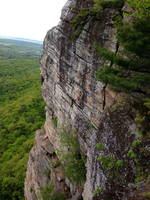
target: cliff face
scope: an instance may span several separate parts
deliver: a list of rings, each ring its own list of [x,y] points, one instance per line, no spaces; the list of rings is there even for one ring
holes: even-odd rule
[[[115,34],[116,30],[113,24],[113,19],[116,15],[118,9],[104,9],[103,16],[101,22],[96,21],[91,17],[85,25],[77,40],[72,40],[72,34],[71,21],[81,7],[87,6],[90,7],[90,3],[87,1],[68,0],[62,11],[61,20],[59,24],[48,32],[45,38],[44,44],[43,55],[41,61],[41,73],[43,81],[42,86],[43,96],[46,103],[46,120],[44,130],[37,132],[36,142],[30,154],[26,179],[25,184],[25,194],[26,200],[36,200],[40,199],[39,195],[41,188],[52,182],[56,191],[62,191],[65,195],[65,199],[81,199],[88,200],[97,199],[126,200],[131,189],[131,182],[133,181],[134,173],[133,167],[134,163],[127,158],[127,152],[130,150],[131,144],[135,138],[136,126],[134,120],[134,114],[127,104],[118,105],[117,103],[121,97],[110,90],[95,78],[95,74],[98,68],[103,65],[103,60],[96,55],[95,42],[115,52],[118,50]],[[85,156],[86,179],[79,185],[72,182],[69,178],[65,177],[63,169],[63,163],[58,166],[53,167],[54,161],[62,160],[59,152],[62,148],[60,136],[63,129],[68,133],[75,132],[80,146],[80,153]],[[120,166],[106,169],[102,163],[102,158],[112,163],[120,162]],[[123,165],[122,160],[127,162],[126,167],[122,167]]]

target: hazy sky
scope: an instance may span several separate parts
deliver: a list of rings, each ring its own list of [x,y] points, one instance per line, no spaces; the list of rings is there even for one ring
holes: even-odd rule
[[[43,40],[45,36],[47,31],[54,26],[58,24],[61,12],[61,10],[63,6],[67,1],[68,0],[0,0],[0,8],[1,6],[0,15],[0,36],[7,36],[22,37],[26,38],[39,40]]]

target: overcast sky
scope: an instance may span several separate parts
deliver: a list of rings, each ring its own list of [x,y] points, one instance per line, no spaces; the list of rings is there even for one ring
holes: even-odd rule
[[[6,36],[21,37],[31,39],[39,40],[43,40],[45,36],[47,31],[54,26],[58,24],[61,12],[61,10],[63,6],[67,1],[68,0],[0,0],[0,36]]]

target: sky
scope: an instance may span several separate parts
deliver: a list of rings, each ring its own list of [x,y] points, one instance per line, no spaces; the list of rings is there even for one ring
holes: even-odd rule
[[[60,17],[62,7],[64,6],[67,1],[68,0],[0,0],[1,11],[0,12],[0,36],[7,36],[18,37],[37,40],[43,40],[45,36],[47,31],[54,26],[58,24]]]

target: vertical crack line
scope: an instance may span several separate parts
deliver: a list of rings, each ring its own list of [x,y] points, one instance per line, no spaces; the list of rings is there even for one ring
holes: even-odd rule
[[[109,83],[106,83],[103,88],[103,111],[105,109],[106,103],[106,88],[108,84]],[[118,53],[119,49],[120,46],[118,41],[116,42],[115,55],[119,54]],[[121,9],[120,11],[120,15],[123,20],[123,13]],[[112,60],[110,63],[110,66],[108,67],[112,67],[114,63],[113,62]]]
[[[103,108],[102,109],[104,110],[106,106],[106,88],[108,84],[107,82],[103,87],[102,94],[103,92]],[[119,44],[117,41],[116,46],[115,54],[116,56],[119,50]],[[111,61],[109,67],[112,67],[114,63],[112,62],[114,61]]]

